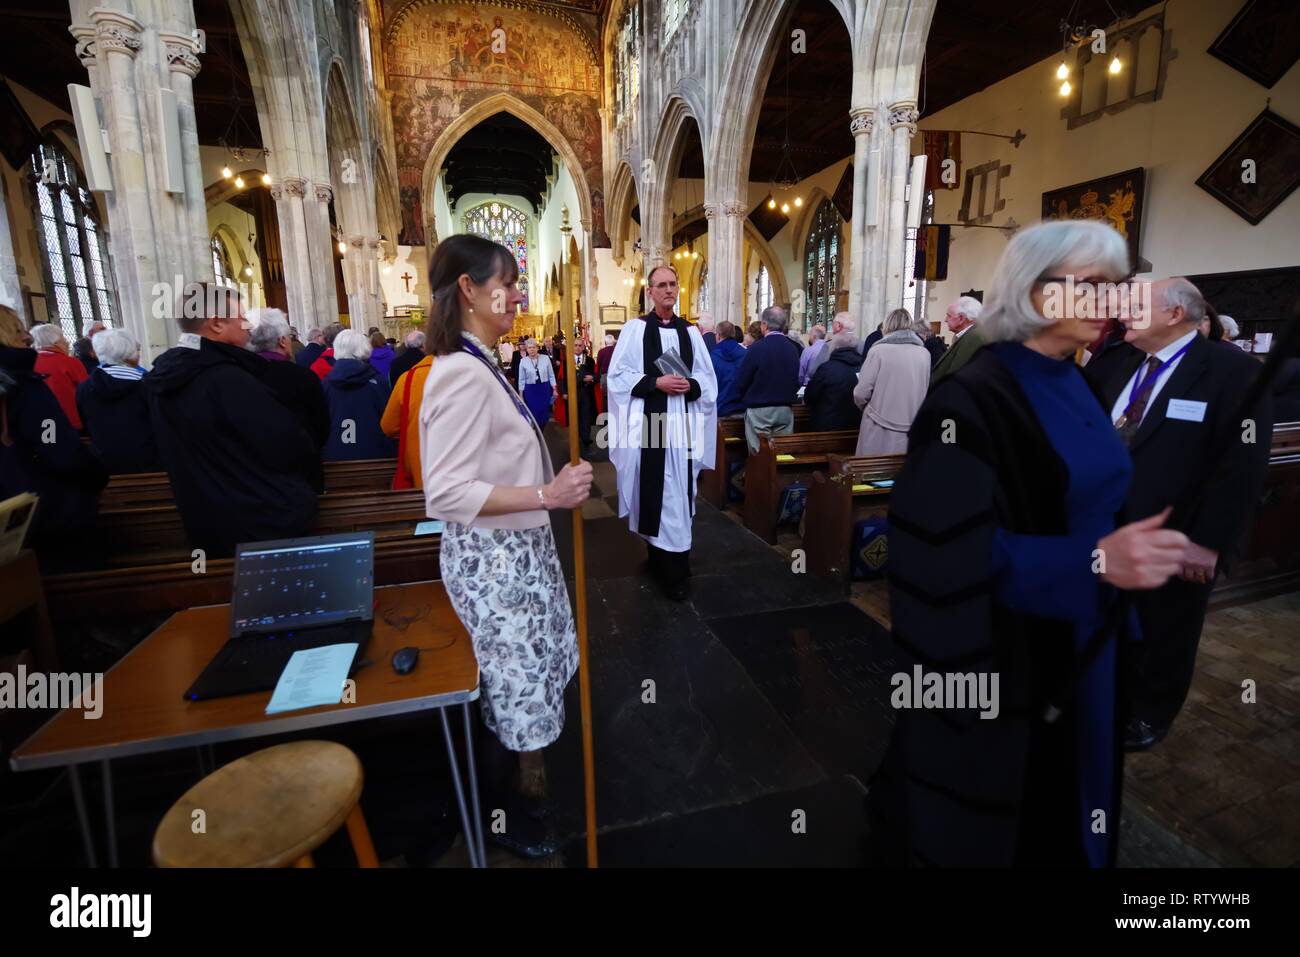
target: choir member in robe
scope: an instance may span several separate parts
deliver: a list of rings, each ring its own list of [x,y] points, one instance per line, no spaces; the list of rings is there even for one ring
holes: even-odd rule
[[[673,313],[678,294],[678,277],[670,265],[653,269],[647,282],[653,311],[628,322],[617,340],[608,378],[610,417],[607,427],[610,457],[616,468],[620,516],[628,516],[630,529],[647,541],[651,572],[671,598],[682,600],[686,597],[698,472],[713,464],[716,441],[716,380],[708,352],[698,329]],[[691,376],[665,375],[655,362],[668,351],[676,352]]]
[[[1128,245],[1113,228],[1095,221],[1050,221],[1021,230],[1009,244],[991,279],[980,327],[990,344],[931,389],[910,431],[907,459],[891,495],[889,561],[892,631],[898,657],[894,682],[923,670],[940,679],[949,693],[918,703],[916,694],[890,697],[899,714],[891,745],[869,792],[876,863],[970,866],[1111,866],[1115,860],[1121,800],[1123,718],[1116,687],[1124,639],[1136,625],[1136,615],[1111,614],[1118,589],[1154,589],[1179,572],[1188,543],[1185,534],[1161,527],[1169,512],[1120,518],[1134,469],[1124,445],[1072,357],[1077,349],[1095,340],[1107,317],[1106,297],[1084,308],[1053,309],[1048,303],[1072,275],[1080,282],[1121,281],[1128,274]],[[989,710],[974,706],[957,679],[998,676],[997,702]]]

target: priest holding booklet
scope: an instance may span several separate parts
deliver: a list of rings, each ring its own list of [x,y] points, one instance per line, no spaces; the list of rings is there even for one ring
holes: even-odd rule
[[[679,294],[677,272],[667,265],[654,268],[647,279],[652,311],[627,323],[618,339],[608,373],[610,415],[607,430],[610,458],[617,471],[620,516],[628,516],[630,529],[647,541],[650,572],[671,599],[686,599],[695,497],[699,471],[713,465],[716,442],[716,381],[709,354],[699,331],[672,311]]]

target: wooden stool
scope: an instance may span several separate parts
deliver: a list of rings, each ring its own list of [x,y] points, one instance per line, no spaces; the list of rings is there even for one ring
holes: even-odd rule
[[[311,853],[345,823],[360,867],[378,867],[377,859],[359,804],[364,775],[359,759],[348,748],[328,741],[303,741],[279,745],[242,757],[207,776],[182,796],[165,815],[156,832],[153,845],[153,860],[158,867],[313,867]],[[195,834],[198,821],[205,827]]]

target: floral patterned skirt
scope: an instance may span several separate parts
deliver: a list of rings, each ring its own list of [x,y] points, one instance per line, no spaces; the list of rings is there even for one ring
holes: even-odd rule
[[[470,636],[480,671],[481,705],[486,726],[512,751],[529,751],[546,747],[559,736],[564,720],[564,690],[577,668],[578,656],[574,618],[550,525],[518,530],[471,527],[448,521],[442,537],[440,559],[443,582],[453,607]]]

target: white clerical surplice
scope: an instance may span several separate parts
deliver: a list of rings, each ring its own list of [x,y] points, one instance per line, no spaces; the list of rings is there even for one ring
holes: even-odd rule
[[[663,374],[645,361],[646,319],[629,320],[621,332],[610,363],[608,376],[609,416],[606,426],[610,457],[617,471],[620,516],[628,516],[630,528],[654,546],[665,551],[682,552],[691,549],[694,497],[700,470],[713,467],[716,447],[716,378],[705,342],[696,328],[676,317],[670,326],[661,326],[652,313],[648,318],[658,327],[660,354],[675,350],[681,356],[683,332],[687,338],[691,378],[699,385],[699,397],[688,401],[687,395],[667,395],[665,404],[650,394],[654,379]],[[656,517],[653,493],[643,515],[643,481],[654,479],[642,470],[662,468],[662,500]],[[648,443],[664,448],[662,464],[642,446]],[[664,404],[663,413],[646,412],[647,398],[652,406]]]

